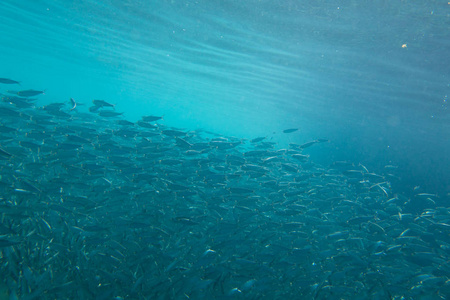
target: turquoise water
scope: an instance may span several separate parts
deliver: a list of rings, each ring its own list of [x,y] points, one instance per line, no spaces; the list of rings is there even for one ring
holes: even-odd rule
[[[331,142],[311,152],[315,160],[326,165],[336,160],[359,161],[378,173],[389,163],[400,166],[397,176],[404,178],[401,186],[406,191],[417,185],[444,194],[449,192],[450,140],[448,101],[449,86],[450,6],[444,1],[417,1],[389,3],[382,1],[340,3],[336,0],[311,3],[291,1],[277,4],[270,1],[248,1],[244,3],[216,1],[4,1],[0,4],[2,76],[19,80],[26,86],[47,90],[41,104],[73,98],[87,106],[93,98],[109,100],[132,121],[144,114],[164,115],[166,124],[189,129],[203,129],[226,135],[247,138],[266,136],[284,147],[289,143],[300,143],[317,138],[328,138]],[[281,130],[293,127],[301,129],[295,135],[282,135]]]
[[[449,277],[450,114],[447,103],[450,90],[450,4],[446,1],[205,1],[86,0],[24,1],[0,1],[0,77],[21,81],[21,85],[0,84],[0,215],[0,299],[73,297],[99,299],[220,299],[331,298],[378,299],[442,299],[450,292]],[[46,90],[34,100],[20,99],[26,108],[11,104],[12,90]],[[123,113],[122,117],[110,118],[88,111],[96,98],[115,104],[115,109],[94,107],[102,113]],[[163,116],[152,129],[137,124],[143,115]],[[70,97],[78,103],[76,111],[67,107]],[[119,124],[116,120],[129,120],[136,124]],[[266,137],[262,143],[249,141],[258,137]],[[299,129],[285,134],[284,129]]]
[[[329,1],[288,1],[281,3],[269,1],[54,1],[3,1],[0,5],[1,22],[0,53],[3,58],[1,76],[21,80],[24,85],[46,90],[46,96],[40,99],[41,104],[72,97],[87,104],[95,97],[113,102],[132,121],[144,114],[164,115],[167,124],[190,129],[201,128],[222,134],[246,138],[266,136],[284,147],[291,142],[300,143],[317,138],[331,139],[330,143],[310,153],[317,161],[326,165],[336,160],[347,160],[366,164],[376,172],[388,164],[399,165],[404,188],[408,190],[417,185],[445,194],[449,191],[449,123],[448,100],[449,86],[450,6],[444,1],[349,2]],[[297,134],[288,136],[280,134],[282,130],[291,127],[301,128]]]
[[[332,142],[323,154],[341,159],[364,161],[375,161],[373,154],[388,160],[411,153],[414,160],[424,156],[437,155],[448,164],[448,156],[428,151],[428,147],[448,150],[449,122],[447,104],[449,89],[449,6],[445,1],[371,2],[350,1],[344,4],[338,1],[288,1],[281,3],[269,1],[59,1],[1,1],[1,32],[2,77],[19,78],[24,84],[47,90],[42,102],[72,97],[86,103],[95,98],[106,99],[117,104],[117,108],[129,119],[137,119],[145,112],[165,115],[166,122],[183,128],[203,128],[223,134],[242,137],[269,136],[282,143],[304,141],[319,137],[330,138]],[[296,135],[287,137],[274,134],[291,127],[298,127],[302,130]]]

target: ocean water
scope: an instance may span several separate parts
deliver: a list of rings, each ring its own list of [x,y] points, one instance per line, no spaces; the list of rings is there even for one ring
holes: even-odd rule
[[[163,114],[167,123],[181,128],[202,129],[243,138],[266,136],[284,147],[289,143],[300,143],[317,138],[330,138],[330,143],[310,153],[317,161],[326,165],[338,160],[346,160],[364,164],[371,170],[382,173],[384,165],[399,165],[398,176],[403,179],[400,188],[407,192],[416,186],[445,195],[450,191],[450,138],[448,102],[449,86],[449,5],[444,1],[373,1],[369,2],[351,1],[344,3],[337,1],[284,1],[279,3],[270,1],[29,1],[6,1],[1,2],[1,36],[2,76],[16,78],[31,87],[47,90],[42,102],[72,98],[88,104],[95,97],[113,102],[132,121],[144,114]],[[299,128],[299,133],[283,137],[281,130],[292,127]]]
[[[327,140],[301,150],[315,165],[310,174],[316,174],[321,168],[330,170],[344,162],[367,173],[380,174],[390,185],[374,181],[369,187],[380,187],[378,197],[417,199],[418,194],[430,194],[435,207],[448,207],[450,198],[450,4],[446,1],[271,1],[259,0],[237,1],[201,0],[197,1],[111,0],[93,1],[42,0],[30,1],[2,0],[0,4],[0,77],[20,81],[20,86],[0,85],[0,94],[7,95],[10,90],[31,89],[46,91],[34,101],[36,109],[57,102],[68,102],[71,97],[78,103],[77,111],[86,114],[94,99],[101,99],[115,105],[114,111],[124,114],[118,117],[135,123],[145,115],[164,116],[158,123],[185,132],[211,132],[203,141],[211,142],[212,133],[249,146],[252,138],[263,137],[278,150],[320,139]],[[190,296],[205,297],[241,297],[246,290],[253,299],[291,294],[288,286],[282,292],[273,294],[262,287],[264,280],[256,275],[255,261],[263,264],[269,274],[284,274],[282,263],[272,265],[260,257],[246,256],[238,248],[236,255],[247,260],[235,264],[252,266],[239,283],[236,274],[220,276],[205,271],[209,262],[201,262],[202,275],[186,272],[203,282],[185,281],[184,286],[201,286],[196,290],[191,287],[178,294],[172,289],[169,296],[160,291],[155,297],[181,298]],[[333,280],[323,278],[297,284],[310,287],[302,296],[324,299],[328,296],[352,294],[343,288],[329,292]],[[448,233],[435,224],[446,224],[447,217],[435,218],[431,231],[437,235],[428,245],[442,261],[448,256]],[[431,267],[415,254],[408,258],[424,269],[410,273],[412,278],[429,273],[447,283],[450,272],[436,267],[441,261],[433,261]],[[152,287],[140,267],[134,267],[134,280],[130,284],[128,297],[145,298],[146,287]],[[174,250],[159,260],[163,275],[172,272],[175,265],[196,266],[192,253],[182,253],[188,264],[179,263]],[[179,223],[194,227],[211,221],[186,219],[176,214],[172,219],[180,220],[172,230],[188,234],[178,227]],[[431,299],[441,299],[443,283],[426,285],[424,291],[433,291]],[[15,280],[17,295],[40,296]],[[389,287],[383,296],[393,298],[408,294]],[[120,295],[103,292],[96,294],[92,292],[84,294],[99,299]],[[306,252],[325,257],[338,257],[337,253],[327,254],[315,248]],[[287,278],[294,278],[291,261],[285,261]],[[205,242],[203,250],[221,251],[211,242]],[[15,240],[8,240],[2,249],[18,248]],[[422,281],[413,279],[405,290],[419,286]],[[11,230],[19,226],[14,220],[3,223]],[[98,122],[98,133],[113,125]],[[343,229],[324,231],[333,240],[334,232],[343,233]],[[164,246],[166,251],[181,240],[174,239]],[[403,253],[430,252],[412,247]],[[350,194],[359,200],[360,190],[356,187]],[[274,166],[269,173],[284,180]],[[324,272],[340,270],[322,264]],[[372,226],[369,220],[358,221],[354,224]],[[365,264],[357,261],[353,252],[349,255],[362,269]],[[345,194],[340,188],[327,198]],[[3,250],[5,264],[11,263],[6,252],[12,250]],[[366,293],[374,299],[385,299],[378,294]],[[319,225],[306,223],[314,230],[321,230]],[[299,129],[291,134],[282,131],[292,128]],[[196,181],[187,181],[196,192]],[[70,226],[83,228],[74,219]],[[346,285],[340,279],[334,279],[340,287]],[[221,258],[234,255],[224,250]],[[399,210],[386,215],[400,214],[408,210]],[[419,216],[428,203],[414,213]],[[172,186],[162,180],[167,192]],[[358,213],[366,217],[369,213],[362,209]],[[379,237],[386,245],[393,241]],[[325,208],[317,204],[323,216]],[[77,282],[73,275],[67,282]],[[9,151],[7,142],[0,145]],[[309,268],[318,261],[311,259]],[[371,210],[382,209],[368,205]],[[401,285],[391,282],[385,286]],[[242,148],[240,154],[251,148]]]

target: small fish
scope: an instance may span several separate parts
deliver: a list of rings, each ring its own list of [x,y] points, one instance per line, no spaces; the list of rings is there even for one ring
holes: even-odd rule
[[[244,283],[240,290],[245,291],[250,290],[256,283],[257,282],[256,279],[251,279]]]
[[[227,189],[229,190],[229,191],[234,194],[247,194],[255,192],[252,189],[240,187],[231,187]]]
[[[72,109],[71,107],[70,111],[74,110],[77,106],[77,104],[73,98],[70,98],[70,102],[72,106]]]
[[[304,149],[309,147],[317,143],[318,141],[315,140],[315,141],[308,142],[303,144],[299,146],[299,148]]]
[[[116,117],[121,115],[124,113],[121,113],[113,111],[100,111],[99,114],[100,116],[105,117]]]
[[[89,111],[93,113],[98,111],[101,107],[102,106],[91,106],[90,108],[89,106]]]
[[[134,123],[126,120],[118,120],[116,123],[123,126],[134,126]]]
[[[292,158],[294,158],[301,161],[307,160],[309,157],[309,155],[298,154],[294,154],[293,153]]]
[[[299,130],[297,129],[299,128],[293,128],[289,129],[283,130],[283,133],[292,133]]]
[[[384,168],[389,169],[396,169],[399,167],[397,166],[391,165],[388,165],[384,166]],[[418,189],[420,187],[414,187],[414,190]]]
[[[63,103],[53,103],[49,104],[43,107],[44,110],[49,111],[59,111],[66,105]]]
[[[110,107],[115,108],[115,105],[109,103],[103,100],[94,100],[92,101],[95,106],[100,107]]]
[[[259,137],[254,139],[253,140],[252,138],[251,143],[257,143],[264,140],[265,139],[267,138],[265,137]]]
[[[242,291],[237,288],[232,288],[227,294],[227,296],[234,296],[238,295],[242,293]]]
[[[163,116],[142,116],[142,121],[146,122],[150,122],[157,121],[163,119]]]
[[[439,197],[435,194],[427,193],[419,193],[421,194],[417,194],[416,196],[425,197]]]
[[[90,141],[84,138],[74,135],[69,134],[67,135],[66,136],[68,141],[78,143],[91,143]]]
[[[13,80],[5,78],[0,78],[0,83],[7,84],[19,84],[20,86],[20,82]]]
[[[151,129],[156,128],[157,128],[157,126],[153,124],[142,121],[138,121],[137,124],[138,125],[142,127]]]
[[[185,136],[186,134],[186,133],[181,131],[175,130],[163,130],[161,133],[167,136]]]
[[[20,242],[1,238],[0,241],[0,248],[8,247],[11,246],[19,244]]]
[[[6,126],[0,125],[0,133],[12,133],[17,131],[17,129]]]
[[[25,97],[31,97],[46,93],[44,92],[46,91],[29,90],[25,90],[21,91],[18,91],[17,94],[18,96]]]
[[[6,151],[0,148],[0,156],[7,157],[11,157],[12,155]]]
[[[180,223],[186,225],[198,225],[199,223],[195,221],[192,220],[192,219],[184,217],[176,217],[172,219],[175,222]]]
[[[176,143],[179,147],[184,148],[191,148],[192,146],[192,144],[183,139],[176,137],[175,136]]]

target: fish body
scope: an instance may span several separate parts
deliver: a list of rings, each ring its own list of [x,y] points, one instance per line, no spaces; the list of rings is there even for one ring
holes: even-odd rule
[[[167,136],[177,137],[180,136],[185,136],[186,134],[187,133],[177,130],[163,130],[161,133]]]
[[[283,133],[292,133],[298,131],[298,128],[290,128],[292,129],[287,129],[283,130]]]
[[[94,100],[92,101],[94,105],[95,106],[96,106],[100,108],[104,107],[108,107],[115,108],[115,105],[113,104],[111,104],[103,100]]]
[[[123,126],[134,126],[134,123],[126,120],[118,120],[116,123]]]
[[[163,116],[143,116],[142,119],[142,121],[147,122],[152,122],[157,121],[163,119]]]
[[[121,113],[113,111],[101,111],[97,114],[99,114],[99,116],[106,117],[117,117],[121,115],[123,115],[123,113]]]
[[[0,148],[0,156],[2,156],[6,158],[8,158],[12,156],[13,155],[4,150]]]
[[[41,91],[33,90],[29,89],[31,90],[27,90],[19,91],[18,90],[17,95],[23,97],[31,97],[43,94],[45,93],[45,91]]]
[[[21,243],[19,242],[1,238],[0,241],[0,249],[3,248],[13,246]]]
[[[252,138],[251,143],[257,143],[262,141],[267,138],[265,137],[259,137],[254,139],[253,140]]]
[[[71,106],[72,106],[70,110],[72,111],[72,110],[76,109],[77,105],[76,101],[72,98],[70,98],[70,102]]]
[[[6,78],[0,78],[0,83],[5,84],[19,84],[20,86],[20,82]]]
[[[139,121],[138,120],[137,125],[145,128],[152,129],[157,128],[157,126],[153,124],[147,122],[141,121]]]
[[[315,140],[315,141],[308,142],[303,144],[299,146],[299,148],[304,149],[309,147],[317,143],[318,141]]]

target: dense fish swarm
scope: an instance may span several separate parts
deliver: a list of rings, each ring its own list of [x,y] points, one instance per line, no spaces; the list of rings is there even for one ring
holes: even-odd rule
[[[436,195],[422,193],[410,199],[393,193],[385,176],[370,173],[364,166],[337,162],[327,168],[314,164],[301,149],[327,140],[318,140],[284,149],[277,149],[263,137],[248,141],[220,136],[200,131],[188,131],[150,122],[161,121],[161,116],[147,116],[134,124],[115,113],[114,105],[95,99],[89,113],[78,112],[75,100],[36,108],[32,99],[23,95],[41,95],[40,91],[26,90],[1,96],[0,111],[0,257],[1,295],[10,299],[327,299],[443,299],[450,294],[450,208],[436,206]],[[413,213],[407,213],[407,205],[414,207]],[[2,79],[5,84],[16,82]]]

